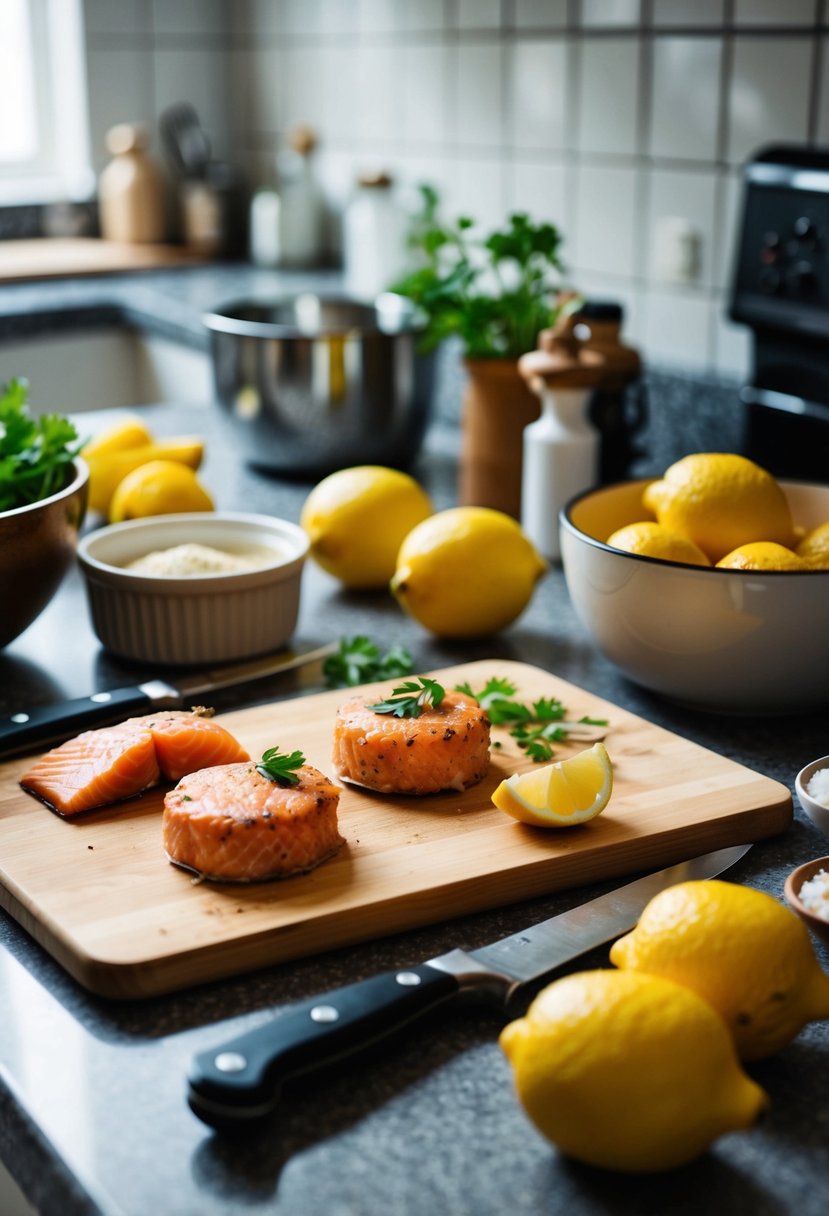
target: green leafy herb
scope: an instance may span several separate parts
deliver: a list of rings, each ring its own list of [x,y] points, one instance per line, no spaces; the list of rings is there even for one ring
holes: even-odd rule
[[[539,331],[550,327],[564,310],[570,311],[582,302],[570,293],[561,296],[559,249],[562,237],[553,223],[533,223],[526,213],[512,213],[506,226],[479,240],[470,234],[476,223],[466,215],[449,224],[440,217],[438,192],[426,183],[420,187],[423,202],[421,211],[413,220],[408,243],[418,265],[392,286],[392,290],[413,300],[425,318],[424,349],[433,349],[449,336],[461,337],[466,356],[514,358],[535,348]]]
[[[454,689],[475,698],[486,712],[493,725],[511,725],[510,735],[535,763],[551,760],[555,753],[551,744],[568,739],[570,723],[565,722],[567,710],[559,698],[540,698],[529,705],[513,699],[518,688],[509,681],[494,676],[477,692],[467,683],[456,685]],[[579,724],[606,726],[608,720],[585,717],[578,719]]]
[[[399,717],[419,717],[425,708],[438,707],[444,698],[445,690],[438,682],[425,677],[420,677],[394,688],[391,696],[385,700],[367,707],[377,713],[393,715]]]
[[[338,651],[326,659],[322,668],[330,687],[350,687],[375,680],[391,679],[410,674],[412,670],[412,656],[403,646],[396,646],[384,653],[365,636],[359,635],[350,638],[341,638]]]
[[[0,511],[10,510],[40,501],[61,490],[68,483],[71,463],[82,446],[75,428],[69,420],[56,414],[48,414],[36,419],[31,416],[28,404],[28,383],[22,379],[12,379],[0,391]]]
[[[298,784],[299,778],[294,770],[305,764],[305,757],[299,750],[288,754],[281,753],[278,746],[266,750],[257,764],[256,769],[260,774],[284,786],[293,786]]]

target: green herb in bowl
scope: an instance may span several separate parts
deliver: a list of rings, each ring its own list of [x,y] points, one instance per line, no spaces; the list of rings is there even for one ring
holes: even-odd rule
[[[46,414],[37,418],[32,417],[28,403],[28,382],[18,377],[9,381],[0,392],[0,513],[41,501],[62,490],[75,475],[73,463],[82,445],[75,427],[67,418],[57,414]]]

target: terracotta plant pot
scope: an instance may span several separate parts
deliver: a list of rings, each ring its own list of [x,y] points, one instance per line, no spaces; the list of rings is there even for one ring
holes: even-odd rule
[[[463,402],[461,451],[459,477],[459,500],[462,505],[488,506],[502,511],[520,519],[523,433],[526,426],[540,416],[540,402],[519,373],[516,360],[491,358],[465,360],[468,379]]]

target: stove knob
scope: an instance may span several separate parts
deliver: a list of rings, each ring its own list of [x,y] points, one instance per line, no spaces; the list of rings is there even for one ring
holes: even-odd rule
[[[787,295],[803,298],[813,296],[817,287],[817,280],[811,263],[802,261],[795,264],[785,275],[784,286]]]
[[[794,222],[793,231],[796,237],[802,242],[806,243],[815,244],[817,237],[817,230],[813,221],[808,216],[801,216]]]

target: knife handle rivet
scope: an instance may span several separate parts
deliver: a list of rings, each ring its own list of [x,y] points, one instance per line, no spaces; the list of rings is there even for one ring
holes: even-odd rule
[[[418,986],[421,982],[421,978],[417,973],[409,971],[403,971],[396,974],[395,979],[398,984],[402,986]]]
[[[10,720],[15,723],[20,724],[27,723],[30,719],[30,715],[23,712],[12,714]]]
[[[224,1073],[234,1073],[242,1071],[247,1067],[247,1060],[245,1056],[240,1053],[228,1051],[219,1053],[214,1060],[214,1064],[217,1070]]]
[[[94,702],[99,703],[109,703],[112,699],[112,694],[109,692],[97,692],[99,693],[92,694],[89,699]]]
[[[333,1006],[329,1005],[317,1005],[312,1008],[310,1012],[310,1019],[317,1023],[332,1023],[339,1020],[340,1014],[338,1010]]]

